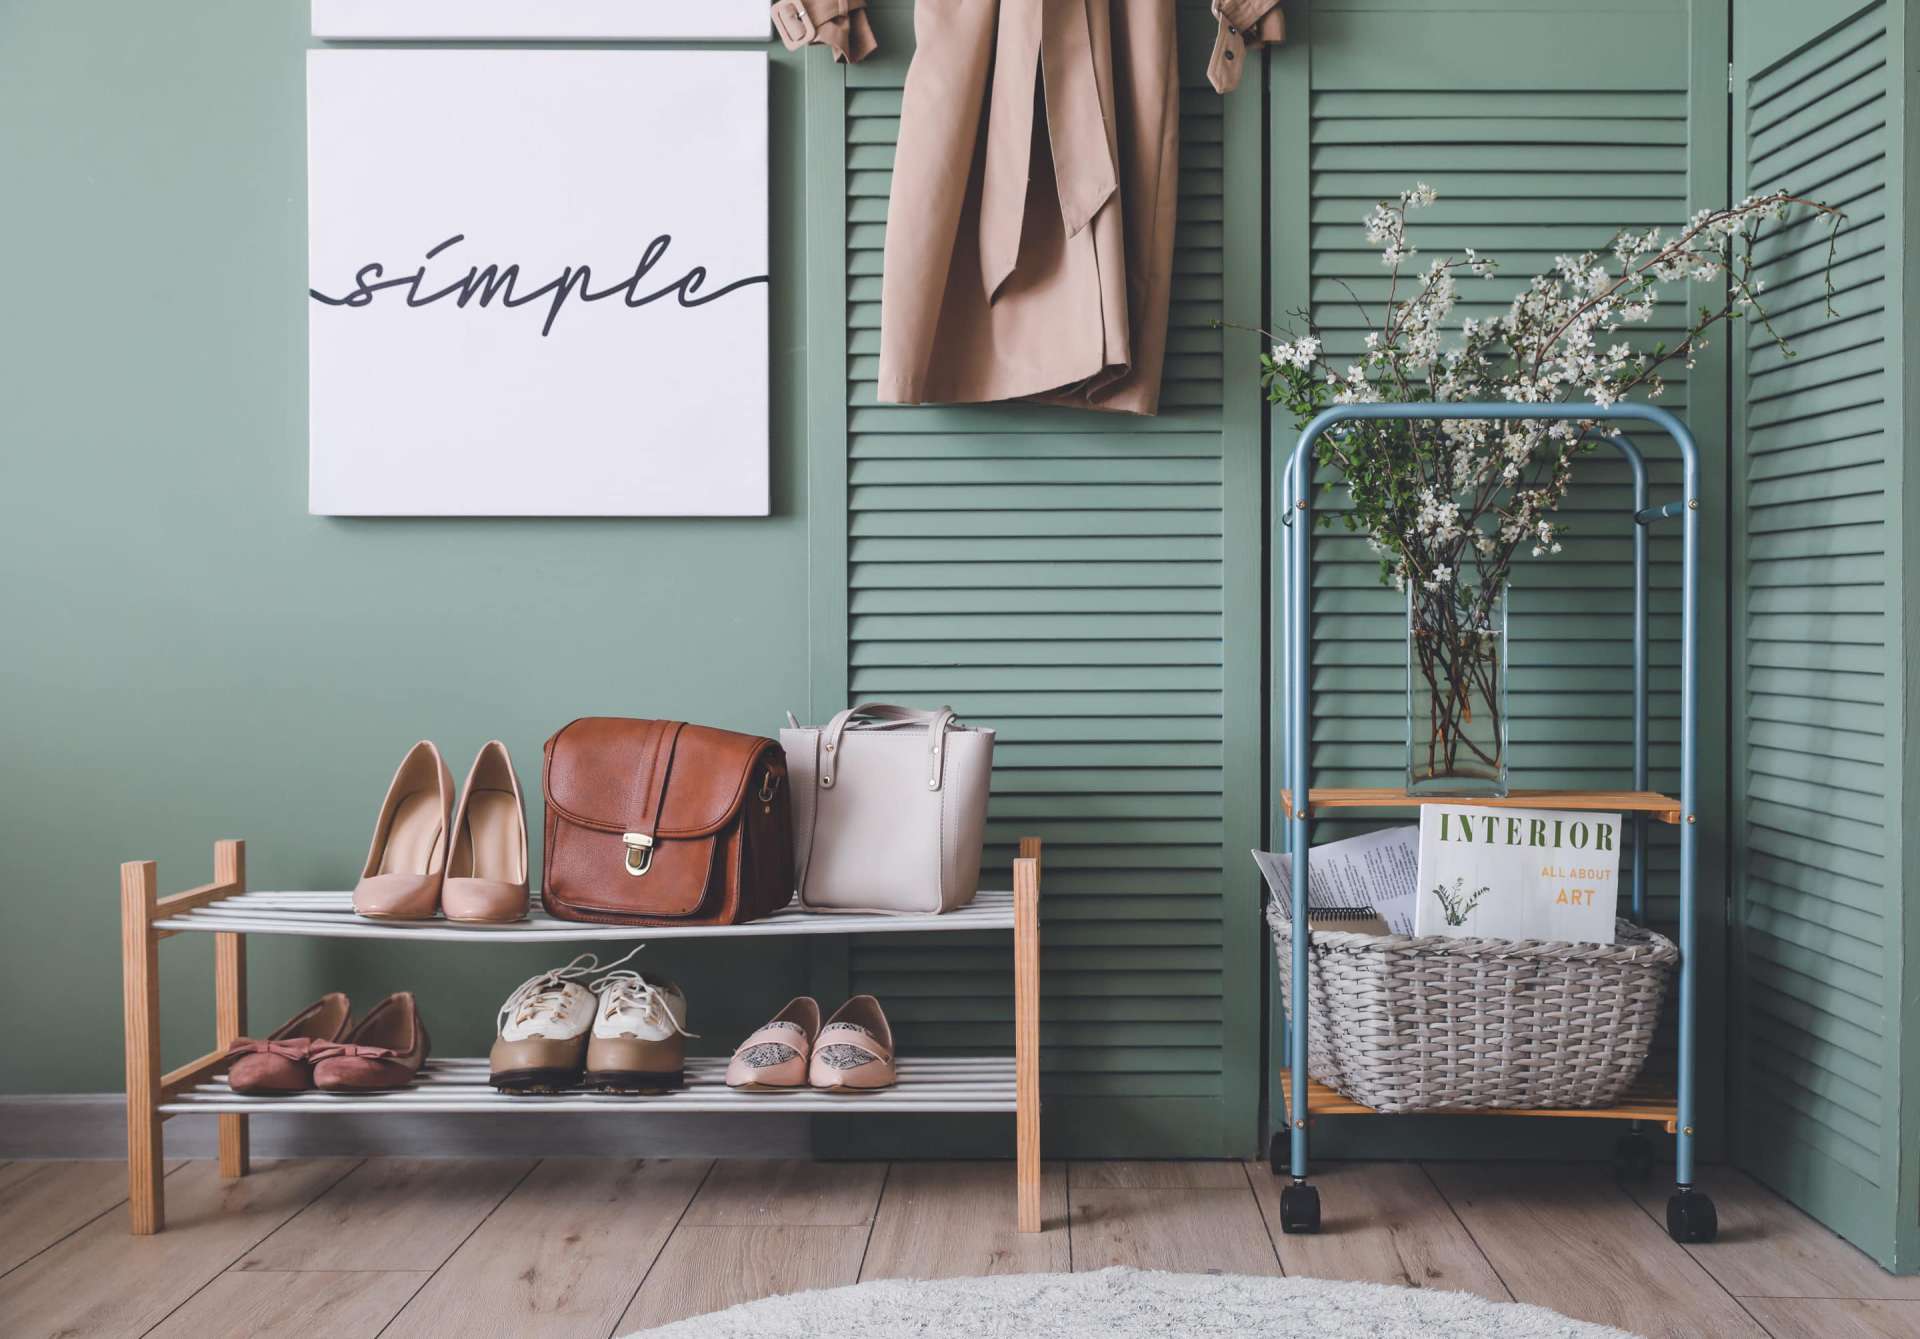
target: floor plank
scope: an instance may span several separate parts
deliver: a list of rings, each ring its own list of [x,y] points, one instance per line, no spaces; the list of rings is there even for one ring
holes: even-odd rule
[[[125,1162],[95,1161],[21,1161],[0,1164],[0,1274],[5,1274],[101,1214],[124,1202],[128,1193]],[[178,1160],[168,1165],[170,1170],[182,1165]]]
[[[1920,1301],[1795,1298],[1756,1298],[1743,1301],[1775,1339],[1920,1339]]]
[[[685,1226],[864,1226],[872,1222],[887,1172],[886,1163],[821,1162],[798,1160],[728,1161],[717,1163],[686,1215]]]
[[[446,1335],[509,1334],[519,1339],[574,1339],[611,1334],[711,1166],[700,1160],[550,1159],[538,1165],[439,1270],[386,1331],[384,1339],[443,1339]]]
[[[1274,1275],[1282,1273],[1268,1231],[1243,1171],[1239,1188],[1083,1189],[1075,1183],[1069,1192],[1073,1271],[1084,1272],[1119,1265],[1184,1272]]]
[[[1719,1224],[1718,1238],[1713,1244],[1686,1248],[1728,1291],[1739,1297],[1873,1298],[1920,1300],[1920,1277],[1889,1275],[1872,1259],[1742,1173],[1715,1167],[1701,1185],[1715,1201]],[[1669,1185],[1651,1179],[1631,1187],[1636,1198],[1657,1223],[1664,1224]]]
[[[1699,1339],[1703,1335],[1756,1337],[1765,1332],[1613,1181],[1610,1170],[1599,1165],[1497,1164],[1429,1164],[1429,1173],[1515,1299],[1547,1307],[1573,1317],[1609,1324],[1652,1339]]]
[[[166,1178],[166,1230],[151,1237],[130,1237],[124,1213],[104,1214],[0,1282],[0,1333],[11,1339],[81,1335],[94,1339],[142,1335],[354,1167],[353,1161],[306,1161],[260,1164],[246,1178],[222,1179],[213,1163],[195,1161]]]
[[[310,1339],[313,1335],[331,1339],[374,1339],[428,1278],[428,1273],[405,1271],[353,1272],[307,1271],[296,1273],[225,1273],[212,1281],[147,1337],[151,1339]]]
[[[619,1335],[778,1294],[857,1283],[869,1233],[867,1226],[683,1226],[677,1229],[614,1332]]]
[[[438,1268],[532,1168],[532,1160],[373,1159],[360,1166],[248,1254],[238,1267],[243,1270],[296,1270],[341,1271],[375,1270],[430,1271]]]
[[[1323,1163],[1312,1176],[1324,1199],[1321,1233],[1286,1236],[1280,1229],[1279,1207],[1284,1178],[1274,1176],[1262,1161],[1247,1164],[1246,1170],[1285,1271],[1292,1275],[1470,1292],[1498,1301],[1512,1300],[1507,1289],[1423,1169],[1412,1163]]]
[[[1042,1233],[1022,1234],[1017,1231],[1014,1167],[1011,1162],[951,1162],[943,1163],[895,1163],[889,1172],[860,1278],[944,1278],[1032,1272],[1066,1272],[1070,1267],[1067,1219],[1066,1169],[1059,1163],[1042,1165]]]
[[[1721,1208],[1722,1240],[1690,1252],[1666,1240],[1662,1186],[1628,1196],[1597,1166],[1327,1164],[1315,1176],[1325,1195],[1325,1230],[1311,1238],[1276,1233],[1279,1182],[1258,1164],[1094,1162],[1044,1167],[1045,1234],[1017,1234],[1010,1163],[823,1164],[767,1161],[722,1163],[544,1160],[514,1186],[525,1162],[266,1163],[253,1177],[223,1182],[210,1162],[187,1163],[169,1177],[169,1231],[151,1239],[127,1236],[119,1164],[0,1164],[0,1245],[29,1232],[66,1234],[0,1280],[0,1336],[33,1336],[386,1335],[409,1339],[458,1333],[601,1339],[768,1295],[880,1277],[945,1277],[1128,1264],[1174,1269],[1317,1275],[1507,1295],[1648,1336],[1820,1339],[1920,1339],[1920,1285],[1892,1276],[1748,1179],[1716,1171],[1709,1186]]]
[[[1228,1160],[1188,1160],[1184,1161],[1076,1161],[1069,1165],[1069,1188],[1075,1192],[1084,1189],[1151,1189],[1174,1188],[1209,1189],[1237,1189],[1246,1187],[1247,1179],[1242,1163]]]

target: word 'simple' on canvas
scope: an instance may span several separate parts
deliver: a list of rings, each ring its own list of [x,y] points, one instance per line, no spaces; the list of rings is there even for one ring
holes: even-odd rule
[[[768,328],[767,61],[764,52],[648,52],[325,50],[309,53],[310,511],[338,515],[766,515],[768,498]]]

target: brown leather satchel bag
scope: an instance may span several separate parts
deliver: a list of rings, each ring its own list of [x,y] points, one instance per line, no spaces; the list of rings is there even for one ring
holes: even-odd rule
[[[614,924],[734,924],[766,916],[788,903],[794,889],[789,791],[783,749],[771,739],[672,721],[583,717],[558,730],[545,745],[544,786],[546,809],[542,902],[556,918]]]

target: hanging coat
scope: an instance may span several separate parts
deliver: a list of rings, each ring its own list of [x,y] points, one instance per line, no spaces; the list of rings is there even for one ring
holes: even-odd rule
[[[1146,414],[1157,410],[1167,330],[1176,204],[1179,94],[1173,0],[920,0],[915,6],[916,49],[905,84],[885,241],[878,399],[901,405],[1021,399]]]

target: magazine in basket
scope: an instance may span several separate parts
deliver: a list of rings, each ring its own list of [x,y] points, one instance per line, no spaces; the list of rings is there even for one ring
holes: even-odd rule
[[[1613,944],[1622,828],[1620,814],[1429,804],[1421,812],[1415,934],[1548,940]]]

